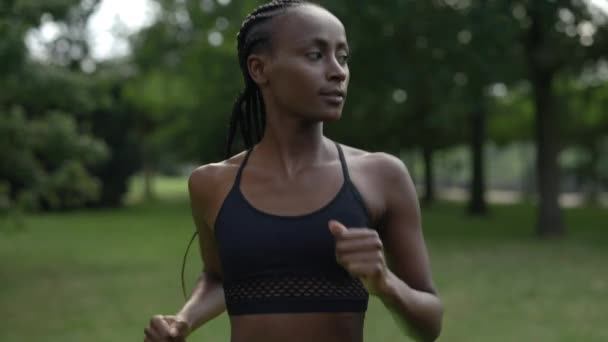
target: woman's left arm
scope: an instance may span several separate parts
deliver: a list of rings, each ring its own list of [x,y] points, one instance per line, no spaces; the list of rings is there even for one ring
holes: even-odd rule
[[[424,341],[435,341],[440,334],[443,308],[432,281],[429,258],[422,231],[420,209],[415,187],[405,166],[399,159],[391,156],[385,155],[383,171],[385,179],[385,214],[382,220],[383,224],[379,229],[389,267],[381,291],[377,294],[389,310],[396,314],[415,336]]]
[[[442,321],[443,308],[432,281],[429,259],[422,231],[419,205],[414,185],[404,164],[398,159],[387,154],[378,154],[375,161],[377,171],[384,196],[384,212],[379,229],[348,229],[335,221],[330,222],[330,229],[336,238],[336,254],[338,261],[352,274],[361,278],[371,294],[378,296],[396,318],[406,329],[411,337],[419,341],[435,341],[440,334]]]

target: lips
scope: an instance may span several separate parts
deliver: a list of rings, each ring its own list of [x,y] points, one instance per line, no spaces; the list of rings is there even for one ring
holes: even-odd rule
[[[345,96],[345,91],[338,89],[334,89],[336,90],[328,90],[322,91],[319,93],[323,96],[334,97],[339,97],[344,98]]]
[[[343,91],[339,89],[334,89],[336,90],[331,90],[321,91],[320,94],[325,100],[333,105],[338,105],[343,103],[344,101],[345,95],[345,91]]]

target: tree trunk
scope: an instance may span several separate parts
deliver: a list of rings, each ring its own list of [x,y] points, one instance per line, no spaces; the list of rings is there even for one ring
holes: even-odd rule
[[[554,103],[552,90],[553,76],[549,74],[543,74],[539,72],[533,81],[536,118],[537,172],[537,181],[539,193],[539,209],[537,223],[537,234],[542,237],[559,236],[565,234],[561,210],[558,203],[560,174],[558,163],[558,155],[560,149],[558,135],[559,128],[558,121],[552,109]]]
[[[484,161],[484,154],[483,150],[486,132],[486,115],[484,99],[482,94],[476,107],[471,113],[471,137],[470,144],[472,160],[472,175],[468,211],[470,215],[481,216],[487,214],[487,205],[485,197],[485,184]]]
[[[558,157],[560,146],[558,137],[559,131],[558,118],[554,110],[553,85],[554,77],[559,67],[559,63],[551,46],[548,30],[550,26],[542,21],[546,19],[542,10],[543,2],[533,1],[528,4],[528,12],[530,16],[530,25],[527,32],[525,46],[530,77],[533,86],[535,115],[535,134],[537,153],[537,180],[539,203],[536,232],[539,237],[562,236],[565,232],[562,219],[561,209],[558,204],[560,175],[558,164]]]
[[[142,165],[143,183],[144,187],[143,192],[145,202],[146,201],[151,201],[155,199],[155,194],[153,185],[154,171],[153,162],[152,164],[150,154],[147,147],[143,146],[142,149]]]
[[[425,173],[424,179],[425,185],[425,191],[423,199],[423,204],[426,206],[430,206],[434,201],[436,197],[435,194],[434,180],[433,159],[433,148],[429,146],[424,146],[423,149],[424,171]]]

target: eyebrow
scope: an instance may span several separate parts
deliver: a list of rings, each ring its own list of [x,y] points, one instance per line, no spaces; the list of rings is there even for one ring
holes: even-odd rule
[[[321,47],[326,48],[330,46],[330,43],[325,39],[317,37],[310,39],[304,39],[298,42],[299,43],[304,43],[308,44],[309,43],[313,43],[313,44]],[[343,41],[339,41],[337,45],[338,49],[341,49],[350,50],[348,45],[349,44]]]

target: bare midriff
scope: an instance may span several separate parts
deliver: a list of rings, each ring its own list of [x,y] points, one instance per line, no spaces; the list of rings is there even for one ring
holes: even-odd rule
[[[231,325],[231,342],[319,342],[363,342],[364,313],[282,313],[275,314],[234,315],[230,317]]]

